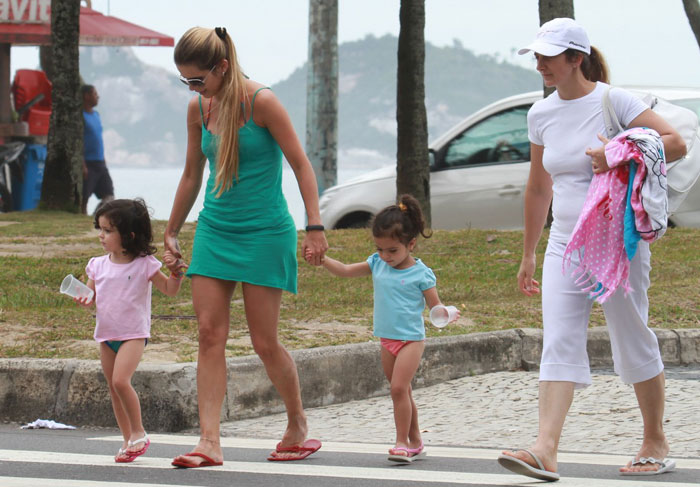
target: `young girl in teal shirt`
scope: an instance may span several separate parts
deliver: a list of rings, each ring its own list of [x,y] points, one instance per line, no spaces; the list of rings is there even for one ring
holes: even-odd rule
[[[441,304],[437,291],[435,274],[420,259],[414,258],[411,254],[419,234],[426,238],[431,236],[425,233],[425,223],[418,201],[410,195],[401,195],[398,204],[387,207],[378,213],[373,221],[372,232],[377,251],[364,262],[345,264],[326,256],[321,264],[333,274],[342,277],[372,276],[374,291],[374,335],[381,339],[381,360],[384,372],[390,383],[396,429],[396,445],[389,450],[389,460],[408,463],[425,454],[418,423],[417,409],[411,393],[411,382],[418,368],[425,346],[425,332],[423,314],[426,302],[430,308]]]

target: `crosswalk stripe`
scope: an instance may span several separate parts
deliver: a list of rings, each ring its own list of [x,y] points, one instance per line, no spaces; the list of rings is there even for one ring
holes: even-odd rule
[[[373,468],[336,466],[273,462],[236,462],[227,461],[223,466],[207,468],[208,473],[214,471],[274,475],[278,475],[397,481],[427,483],[440,483],[490,485],[522,484],[531,482],[520,475],[502,474],[490,474],[448,471],[433,471],[420,468],[429,465],[422,462],[416,464],[416,468],[393,468],[385,466]],[[84,466],[110,466],[114,468],[131,468],[172,469],[169,458],[141,457],[127,467],[115,464],[112,456],[55,452],[45,452],[14,450],[0,450],[0,461],[60,464],[72,464]],[[559,485],[573,487],[590,487],[592,480],[588,478],[565,477]],[[698,487],[697,483],[688,483],[653,481],[644,481],[645,487]],[[630,485],[629,480],[605,479],[595,479],[595,487],[621,487]],[[122,484],[91,481],[90,487],[121,487]],[[17,487],[35,487],[40,484],[26,484],[16,484]],[[64,487],[52,480],[46,484],[55,487]],[[9,486],[4,477],[0,477],[0,485]],[[70,486],[83,487],[74,481]],[[151,483],[141,487],[153,487]]]
[[[116,482],[85,480],[56,479],[21,477],[4,477],[0,476],[0,484],[4,487],[40,487],[44,486],[49,487],[164,487],[163,484],[140,483],[134,482]],[[200,486],[190,486],[178,484],[178,487],[202,487]]]
[[[445,458],[466,459],[496,460],[501,449],[454,447],[446,447],[426,445],[426,450],[429,456]],[[604,454],[574,453],[559,452],[557,460],[562,463],[620,466],[624,465],[631,459],[632,455],[627,456]],[[370,454],[387,455],[389,446],[384,444],[352,443],[348,442],[324,442],[321,452]],[[278,440],[222,437],[221,444],[223,448],[234,448],[272,450]],[[199,437],[177,435],[149,434],[149,438],[155,444],[181,445],[193,448]],[[700,469],[700,459],[675,459],[679,469]],[[120,436],[106,436],[102,437],[87,438],[93,441],[107,441],[121,443],[124,439]]]

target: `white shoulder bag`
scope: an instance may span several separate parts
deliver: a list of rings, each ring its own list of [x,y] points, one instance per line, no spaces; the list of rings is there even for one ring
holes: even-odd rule
[[[663,118],[678,132],[685,142],[687,147],[687,155],[674,161],[666,161],[667,174],[669,213],[676,211],[700,176],[700,137],[698,117],[692,110],[676,105],[662,98],[650,93],[645,93],[640,97],[652,110]],[[606,129],[606,136],[610,139],[626,129],[620,123],[609,98],[609,92],[613,87],[609,87],[604,94],[602,103]]]

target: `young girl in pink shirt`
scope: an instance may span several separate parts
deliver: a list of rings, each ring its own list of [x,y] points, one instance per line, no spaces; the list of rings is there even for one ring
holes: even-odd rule
[[[99,230],[99,239],[106,253],[102,256],[91,258],[86,268],[88,279],[87,286],[95,291],[94,302],[84,298],[75,298],[76,302],[86,307],[96,306],[96,326],[93,338],[99,343],[102,368],[109,387],[114,413],[124,441],[115,458],[118,463],[131,462],[147,451],[150,441],[143,427],[139,399],[131,383],[131,379],[139,363],[150,335],[151,315],[151,292],[152,284],[167,296],[174,296],[180,288],[182,273],[172,274],[168,278],[161,270],[161,264],[153,255],[156,250],[152,243],[152,230],[148,210],[143,200],[116,199],[106,203],[97,210],[94,222],[95,228]],[[164,259],[168,262],[172,257],[166,252]]]

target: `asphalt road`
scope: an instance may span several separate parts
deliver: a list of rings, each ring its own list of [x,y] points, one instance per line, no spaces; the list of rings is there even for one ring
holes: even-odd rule
[[[0,487],[128,487],[183,486],[279,486],[386,487],[414,485],[447,486],[467,486],[532,485],[539,482],[505,472],[496,462],[497,450],[482,448],[450,447],[430,445],[425,459],[403,466],[386,461],[386,444],[324,442],[323,448],[303,462],[267,462],[266,455],[274,445],[274,440],[223,438],[225,461],[222,467],[188,470],[171,468],[170,462],[173,457],[188,450],[195,442],[194,438],[185,434],[151,435],[152,444],[147,454],[128,465],[114,463],[113,457],[120,445],[120,438],[116,430],[21,430],[17,424],[0,425]],[[648,478],[622,477],[616,473],[620,459],[612,454],[561,453],[559,470],[567,473],[557,485],[565,486],[628,487],[643,485],[658,487],[700,486],[700,458],[677,459],[679,468],[673,473]]]

